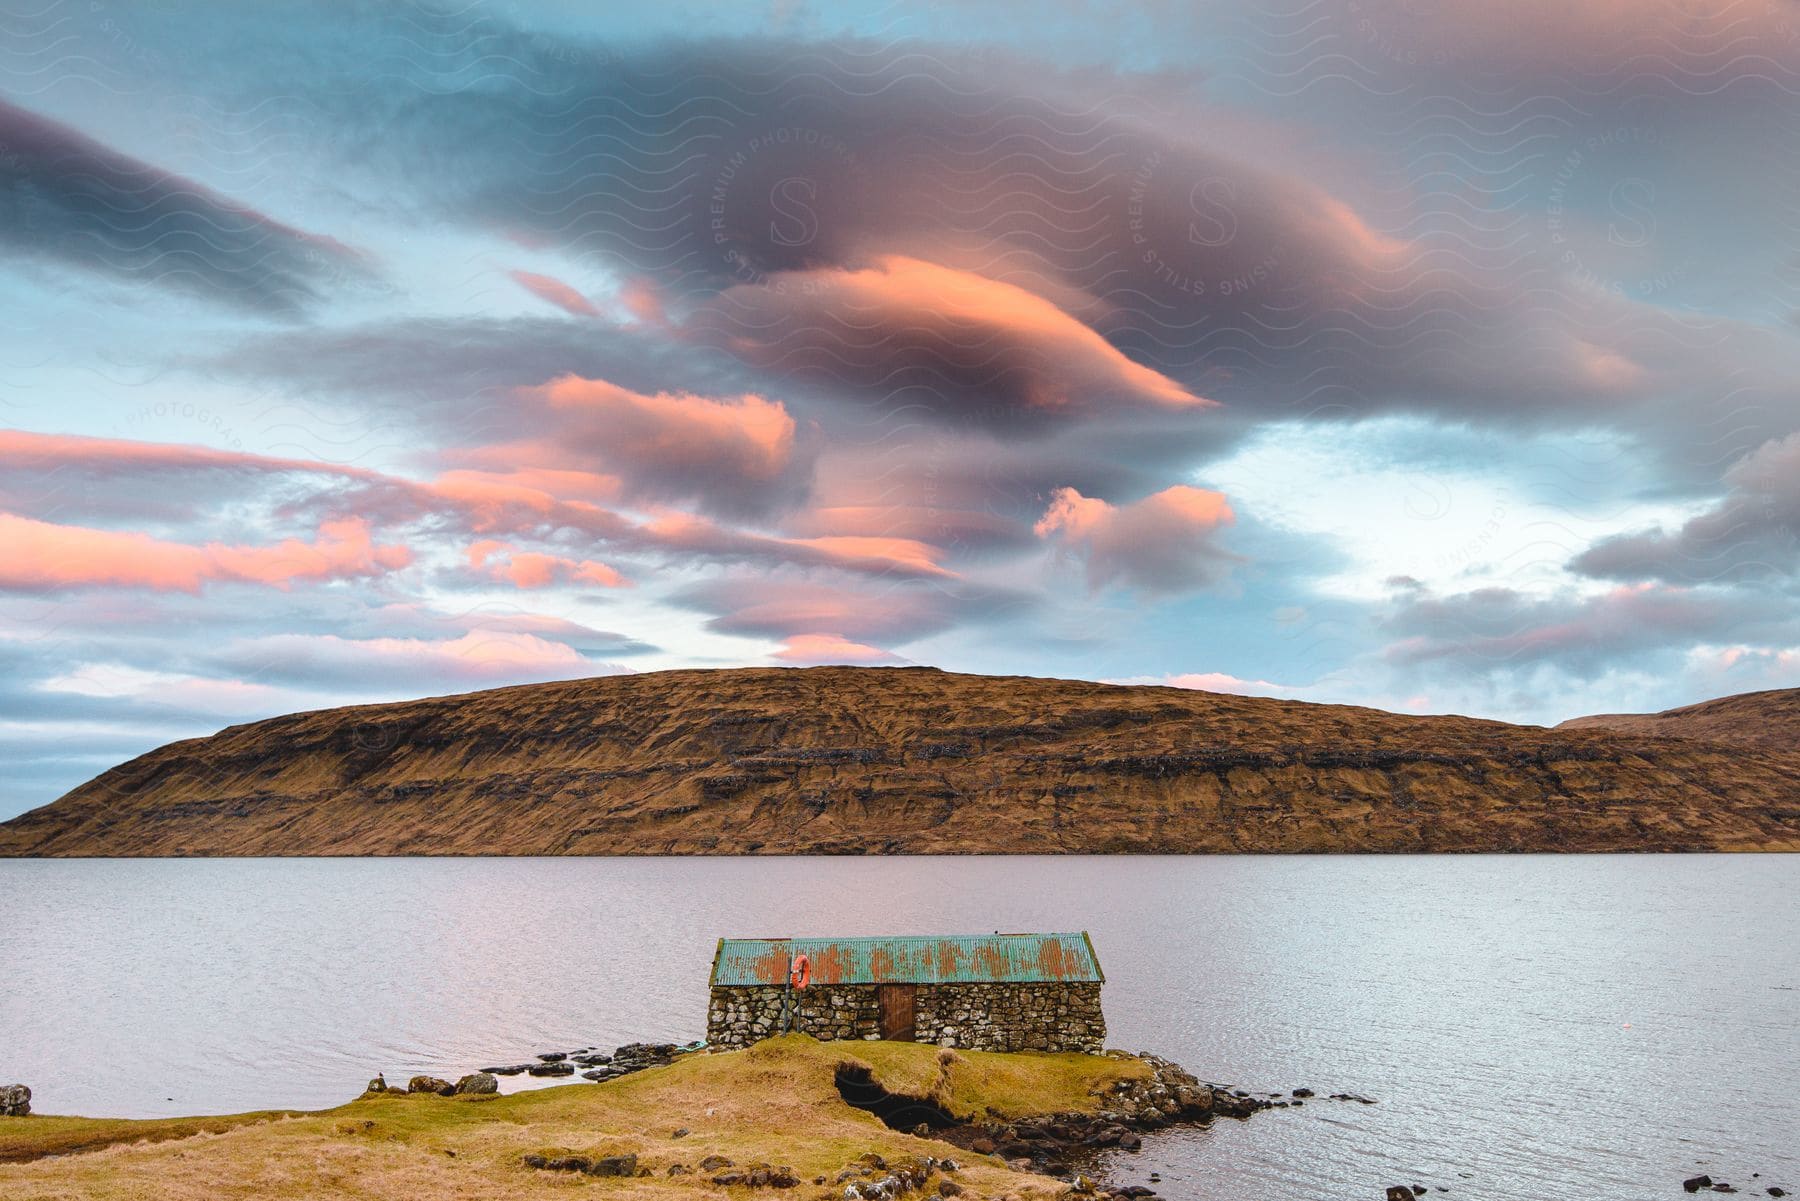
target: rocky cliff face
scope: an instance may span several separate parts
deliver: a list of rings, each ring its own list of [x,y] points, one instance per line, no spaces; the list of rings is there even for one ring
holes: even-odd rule
[[[107,772],[54,803],[0,826],[0,855],[242,855],[1662,850],[1800,849],[1800,754],[1597,730],[1557,730],[1157,688],[951,674],[929,669],[816,668],[669,672],[533,685],[430,700],[294,714],[167,746]]]

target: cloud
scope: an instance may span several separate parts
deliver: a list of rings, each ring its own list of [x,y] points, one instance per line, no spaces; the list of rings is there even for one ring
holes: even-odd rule
[[[1124,685],[1148,685],[1172,687],[1231,695],[1286,698],[1296,698],[1309,690],[1302,687],[1278,684],[1263,680],[1247,680],[1223,672],[1190,672],[1157,676],[1141,676],[1106,681]]]
[[[773,653],[774,658],[798,665],[896,665],[906,661],[882,649],[850,641],[837,634],[814,633],[790,635],[782,649]]]
[[[781,402],[752,394],[721,398],[670,392],[642,393],[601,380],[566,375],[521,393],[547,428],[538,437],[477,453],[481,460],[556,466],[602,462],[622,480],[629,495],[660,500],[694,499],[725,512],[759,511],[803,491],[808,464],[796,457],[796,421]]]
[[[1743,637],[1759,631],[1777,640],[1791,640],[1800,628],[1785,603],[1727,589],[1678,587],[1644,582],[1591,594],[1540,595],[1496,586],[1441,597],[1413,586],[1403,589],[1381,628],[1397,636],[1381,653],[1388,663],[1402,667],[1438,667],[1450,672],[1513,671],[1542,663],[1566,674],[1587,678],[1718,638],[1731,631]]]
[[[525,634],[570,646],[586,655],[604,654],[611,656],[642,654],[659,649],[626,634],[593,628],[553,614],[517,611],[490,603],[457,613],[445,613],[419,602],[391,602],[375,606],[359,607],[344,619],[335,619],[329,624],[336,633],[356,637],[422,638],[427,641],[442,640],[445,635],[476,632]]]
[[[0,99],[0,241],[12,254],[46,261],[136,285],[178,291],[261,315],[290,318],[313,306],[337,285],[365,280],[371,275],[361,256],[332,239],[299,230],[182,177],[112,149],[63,124]]]
[[[469,565],[488,578],[505,581],[520,589],[538,589],[557,583],[588,584],[609,588],[626,587],[630,583],[617,570],[603,563],[587,559],[578,560],[539,552],[521,551],[502,541],[484,540],[471,545],[468,552]]]
[[[0,567],[0,577],[18,587],[133,579],[150,586],[197,587],[201,580],[318,573],[322,555],[336,554],[347,571],[355,568],[353,540],[373,527],[411,527],[427,544],[444,531],[463,532],[496,541],[537,540],[579,545],[586,553],[571,555],[563,548],[513,547],[513,556],[548,556],[519,560],[518,579],[540,581],[546,572],[588,583],[612,582],[616,568],[593,559],[596,546],[695,566],[708,561],[827,568],[871,576],[954,578],[940,548],[921,539],[896,536],[820,534],[792,537],[723,525],[697,513],[660,508],[643,521],[596,502],[630,490],[618,477],[568,467],[528,466],[505,472],[455,468],[428,479],[411,479],[366,469],[214,449],[16,432],[0,437],[0,463],[23,461],[36,473],[24,496],[53,509],[67,497],[78,504],[91,495],[91,488],[67,486],[74,478],[104,478],[118,489],[110,516],[134,493],[168,493],[168,477],[220,474],[257,480],[317,477],[312,484],[263,499],[285,516],[312,514],[329,535],[310,556],[292,539],[259,557],[254,548],[197,547],[141,533],[126,534],[11,517],[10,544],[40,559]],[[660,471],[669,479],[690,471],[699,488],[710,464],[714,496],[772,475],[780,482],[795,463],[793,423],[779,404],[745,396],[731,401],[631,393],[582,382],[569,401],[598,439],[601,413],[618,417],[622,441],[640,458],[618,460],[642,482]],[[580,460],[581,441],[570,433],[565,448],[546,438],[539,457]],[[402,565],[398,546],[370,550],[376,569]],[[68,545],[57,555],[51,530],[68,530]],[[467,451],[444,456],[486,460],[488,452]],[[241,491],[230,496],[239,503],[255,498]],[[0,486],[0,499],[20,500]],[[514,456],[494,450],[495,461]]]
[[[348,688],[359,692],[388,694],[421,687],[478,687],[498,684],[578,678],[624,670],[592,661],[565,644],[522,632],[476,629],[453,639],[376,638],[354,639],[331,635],[277,634],[237,641],[213,657],[214,666],[264,680],[313,688]]]
[[[1124,507],[1083,495],[1071,487],[1060,488],[1033,529],[1036,534],[1085,559],[1089,585],[1096,589],[1115,583],[1154,592],[1180,592],[1213,585],[1223,580],[1238,559],[1215,544],[1216,532],[1236,519],[1223,493],[1178,484]]]
[[[320,481],[376,482],[381,474],[355,467],[301,459],[266,456],[202,446],[0,429],[0,509],[46,517],[124,519],[181,523],[244,498],[247,483],[257,487],[288,477],[316,477],[312,487],[333,486]]]
[[[883,255],[861,268],[824,268],[778,273],[762,283],[732,287],[697,321],[753,361],[786,374],[819,373],[837,383],[892,392],[915,388],[963,404],[1047,413],[1103,411],[1113,405],[1196,410],[1213,404],[1161,373],[1131,360],[1087,325],[1043,297],[1014,284],[904,256]]]
[[[1605,538],[1575,557],[1569,565],[1574,572],[1602,578],[1678,582],[1715,582],[1789,576],[1800,570],[1800,433],[1767,442],[1729,467],[1724,474],[1725,495],[1716,504],[1671,532],[1659,528]]]
[[[87,587],[115,587],[197,592],[204,583],[228,581],[284,587],[297,583],[380,575],[407,566],[413,558],[405,545],[376,545],[366,522],[352,518],[326,522],[313,542],[290,538],[269,546],[195,545],[160,540],[144,534],[56,524],[0,513],[0,589],[47,591]]]
[[[1443,0],[1424,6],[1409,0],[1362,0],[1354,15],[1363,39],[1388,38],[1391,76],[1442,80],[1447,86],[1466,85],[1471,77],[1522,88],[1569,87],[1581,81],[1594,96],[1620,91],[1690,97],[1715,93],[1734,84],[1765,82],[1800,72],[1800,45],[1796,45],[1792,14],[1780,3],[1746,3],[1740,0],[1518,0],[1501,10],[1479,0]],[[1365,64],[1379,65],[1379,56],[1368,55]]]
[[[523,288],[540,299],[574,316],[587,317],[599,317],[599,311],[584,295],[572,286],[554,277],[520,270],[512,270],[507,274]]]

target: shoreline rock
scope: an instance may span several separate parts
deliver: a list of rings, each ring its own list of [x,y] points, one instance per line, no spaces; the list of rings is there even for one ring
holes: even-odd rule
[[[1243,1119],[1260,1110],[1281,1107],[1285,1104],[1202,1081],[1173,1061],[1151,1054],[1108,1051],[1109,1057],[1138,1059],[1152,1067],[1150,1079],[1119,1081],[1103,1098],[1099,1110],[1058,1113],[995,1123],[963,1123],[930,1132],[931,1136],[976,1154],[995,1155],[1015,1167],[1069,1180],[1080,1193],[1119,1198],[1154,1197],[1154,1191],[1137,1185],[1105,1187],[1089,1179],[1080,1169],[1092,1167],[1092,1157],[1114,1148],[1134,1152],[1142,1148],[1142,1134],[1184,1123],[1205,1125],[1219,1117]]]
[[[0,1117],[20,1117],[29,1116],[30,1112],[31,1089],[23,1084],[0,1085]]]

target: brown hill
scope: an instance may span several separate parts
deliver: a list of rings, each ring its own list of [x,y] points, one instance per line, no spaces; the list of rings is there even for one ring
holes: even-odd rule
[[[1782,689],[1734,695],[1656,713],[1636,714],[1605,714],[1581,717],[1560,723],[1557,730],[1603,729],[1638,735],[1691,738],[1778,751],[1800,749],[1800,689]]]
[[[1800,849],[1800,755],[1592,730],[1565,731],[1160,688],[951,674],[929,669],[818,668],[664,672],[515,687],[453,697],[294,714],[167,746],[111,770],[52,804],[0,826],[0,855],[227,855],[1636,850]]]

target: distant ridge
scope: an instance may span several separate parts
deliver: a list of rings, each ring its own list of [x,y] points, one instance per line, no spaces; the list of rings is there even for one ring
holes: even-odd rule
[[[442,698],[294,714],[168,745],[105,773],[53,803],[0,826],[0,855],[18,856],[1446,851],[1800,850],[1800,755],[1765,744],[1651,736],[1631,729],[1545,728],[1151,687],[901,669],[832,668],[659,672],[530,685]]]
[[[1733,695],[1656,713],[1638,714],[1608,714],[1580,717],[1561,723],[1557,729],[1574,730],[1601,729],[1633,734],[1700,739],[1777,751],[1800,749],[1800,689],[1781,689]]]

